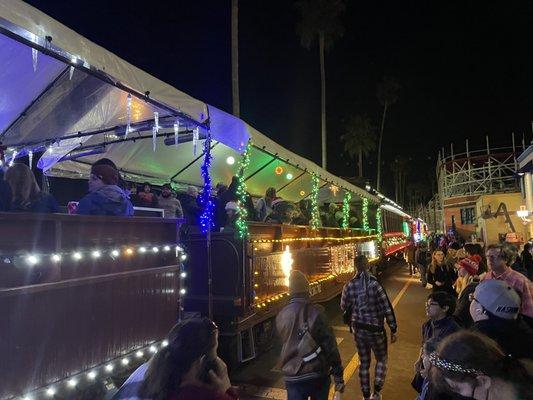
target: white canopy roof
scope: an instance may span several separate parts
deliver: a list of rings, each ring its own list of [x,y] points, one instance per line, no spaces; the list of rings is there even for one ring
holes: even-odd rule
[[[20,0],[3,0],[0,4],[0,71],[0,141],[14,150],[21,156],[24,152],[46,150],[37,165],[49,175],[71,177],[87,176],[92,162],[104,156],[112,159],[128,179],[158,183],[173,181],[185,184],[201,185],[202,139],[194,155],[190,131],[199,126],[201,136],[205,137],[208,128],[214,140],[212,150],[213,159],[211,171],[213,182],[229,182],[238,169],[238,163],[229,165],[228,156],[237,160],[251,138],[253,145],[247,183],[249,192],[261,196],[269,186],[275,187],[283,198],[294,201],[307,197],[311,189],[311,172],[322,180],[320,196],[324,201],[342,201],[344,189],[379,203],[378,198],[322,169],[314,163],[287,150],[243,121],[191,97],[128,63]],[[131,120],[135,129],[125,141],[124,128],[127,122],[127,93],[133,94]],[[154,112],[158,112],[161,124],[154,152],[152,148],[151,130]],[[175,121],[180,123],[178,146],[172,145]],[[72,152],[79,152],[75,159],[64,161],[72,156]]]

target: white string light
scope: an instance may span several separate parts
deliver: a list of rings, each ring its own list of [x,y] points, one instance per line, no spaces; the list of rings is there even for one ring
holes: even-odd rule
[[[46,390],[46,394],[50,397],[53,397],[54,396],[56,392],[55,388],[51,387]]]
[[[113,257],[118,257],[120,254],[119,250],[115,249],[111,251],[111,253]]]
[[[169,346],[167,345],[169,344],[167,340],[163,340],[161,344],[162,348],[163,347]]]
[[[180,257],[181,261],[185,261],[187,259],[187,255],[185,254],[181,254],[181,255]]]
[[[39,263],[39,258],[37,256],[33,255],[29,255],[26,259],[26,261],[30,266],[37,265],[35,264]]]
[[[122,365],[126,365],[125,366],[129,364],[130,361],[129,360],[127,357],[123,358],[121,361]]]
[[[74,252],[72,256],[74,260],[81,260],[83,257],[83,255],[79,252]]]
[[[67,385],[71,388],[77,387],[76,386],[78,382],[75,378],[70,378],[72,379],[68,380]]]
[[[87,375],[88,379],[91,380],[95,380],[97,376],[97,373],[94,371],[90,371]]]
[[[164,252],[165,251],[166,252],[170,251],[170,246],[166,245],[163,247]]]
[[[180,277],[182,278],[186,278],[187,275],[188,274],[184,271],[180,273]]]
[[[105,366],[105,370],[108,372],[112,372],[114,368],[114,366],[110,363]]]
[[[97,258],[101,257],[101,252],[97,250],[96,250],[92,252],[91,255],[93,258]]]
[[[181,288],[179,293],[182,295],[186,294],[186,289],[185,288]]]
[[[62,258],[63,257],[59,254],[53,254],[51,257],[52,261],[55,262],[60,262]]]
[[[158,253],[159,252],[159,248],[154,246],[152,249],[152,250],[154,253]]]
[[[157,348],[153,345],[151,345],[149,349],[151,351],[149,352],[155,353],[157,352]]]
[[[140,253],[145,253],[146,252],[146,248],[144,247],[140,247],[139,250]]]
[[[143,352],[139,350],[139,351],[136,352],[137,359],[138,358],[140,358],[144,356],[144,353]]]

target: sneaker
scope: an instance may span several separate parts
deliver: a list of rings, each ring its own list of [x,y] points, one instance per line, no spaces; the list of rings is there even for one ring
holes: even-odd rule
[[[370,400],[382,400],[382,397],[380,393],[379,392],[375,392],[375,394],[374,392],[370,398]]]

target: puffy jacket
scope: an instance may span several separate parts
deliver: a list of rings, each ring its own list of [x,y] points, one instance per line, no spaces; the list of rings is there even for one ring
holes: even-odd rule
[[[314,304],[308,304],[308,318],[309,332],[321,349],[318,357],[306,362],[302,359],[303,354],[299,354],[298,345],[300,341],[299,334],[304,325],[303,309],[309,299],[302,297],[293,297],[276,318],[276,327],[283,343],[281,354],[281,363],[285,381],[296,382],[328,376],[331,372],[334,377],[335,383],[337,388],[344,385],[343,376],[343,369],[334,333],[329,325],[322,306]]]
[[[77,214],[84,215],[96,215],[119,216],[132,216],[134,211],[132,204],[125,192],[119,187],[115,185],[106,185],[88,194],[80,200],[77,210]]]

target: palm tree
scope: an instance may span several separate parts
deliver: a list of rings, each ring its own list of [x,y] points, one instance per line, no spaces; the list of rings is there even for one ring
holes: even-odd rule
[[[389,77],[384,77],[382,81],[378,84],[377,91],[377,97],[380,103],[383,107],[383,111],[381,125],[378,147],[377,174],[377,182],[376,187],[379,192],[380,189],[381,167],[381,156],[383,135],[387,111],[389,106],[397,102],[398,98],[398,92],[402,86],[393,78]]]
[[[367,116],[356,115],[349,118],[345,126],[346,133],[341,136],[341,141],[344,142],[344,151],[352,158],[358,157],[358,176],[363,178],[363,164],[362,166],[363,155],[368,156],[369,152],[375,150],[375,127]]]
[[[394,177],[395,197],[395,201],[399,204],[403,204],[405,191],[405,184],[406,178],[409,168],[410,163],[410,159],[404,156],[400,155],[395,158],[394,163],[391,164],[390,167]]]
[[[232,79],[232,103],[233,115],[239,118],[240,116],[239,82],[238,65],[239,56],[238,55],[238,0],[232,0],[231,7],[231,57]]]
[[[321,77],[321,136],[322,168],[327,169],[326,103],[326,85],[325,62],[325,50],[330,49],[335,40],[343,36],[344,32],[344,28],[340,20],[340,16],[344,12],[345,8],[344,0],[297,0],[296,6],[301,18],[297,26],[297,32],[300,37],[301,44],[309,50],[317,38],[318,39]]]

